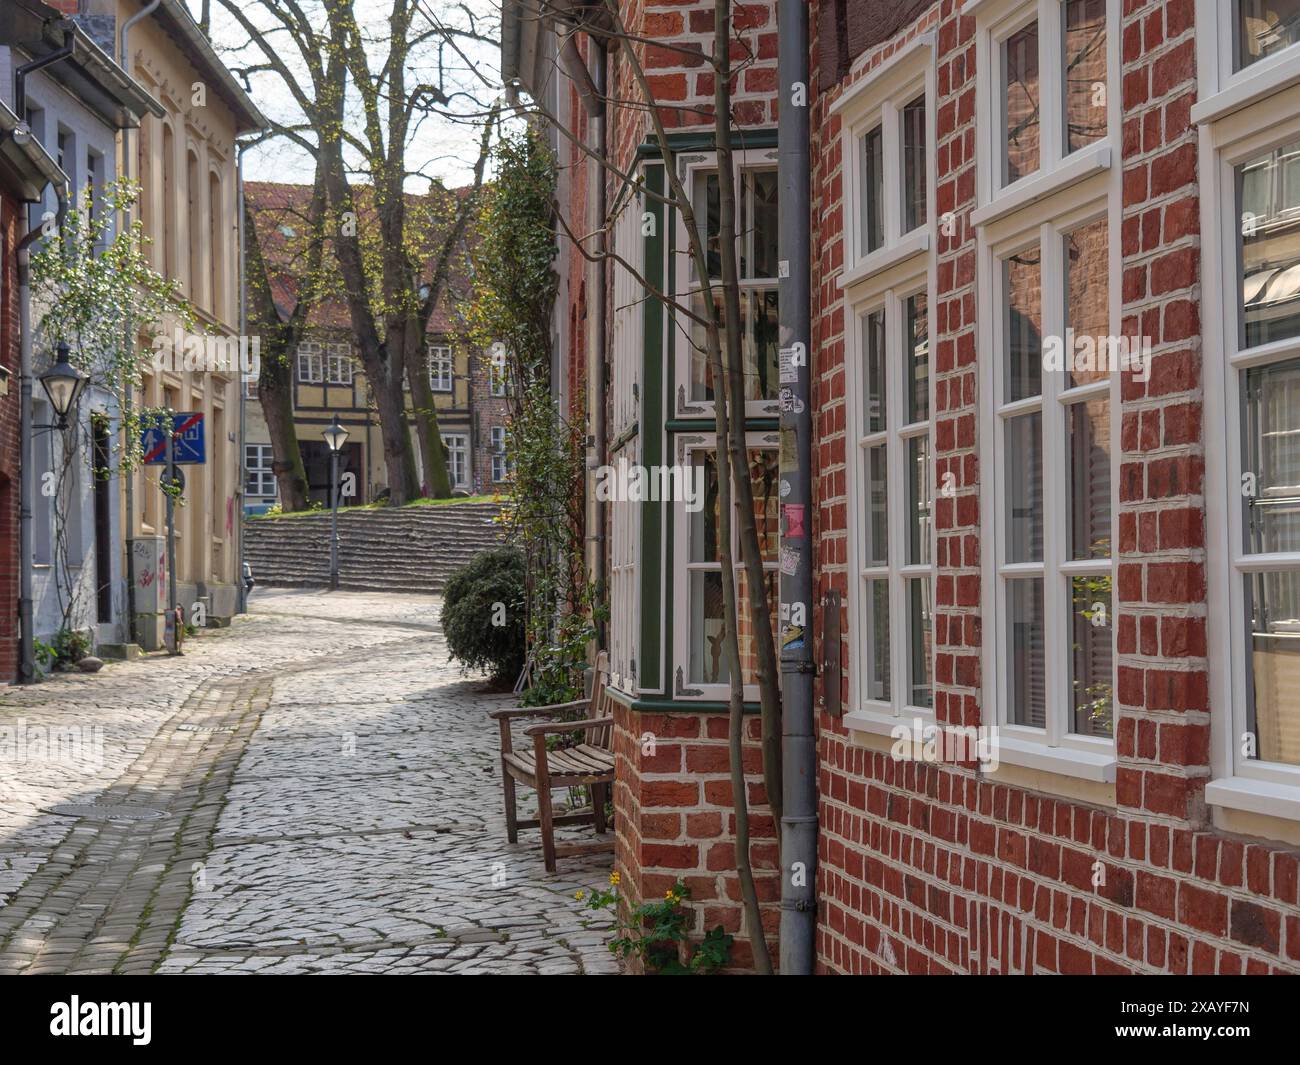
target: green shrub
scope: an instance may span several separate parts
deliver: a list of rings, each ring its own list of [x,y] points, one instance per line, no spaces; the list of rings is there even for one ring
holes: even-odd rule
[[[450,577],[445,590],[441,619],[451,656],[467,668],[488,671],[496,682],[513,681],[521,671],[525,660],[525,562],[522,553],[513,547],[500,547],[481,552]]]

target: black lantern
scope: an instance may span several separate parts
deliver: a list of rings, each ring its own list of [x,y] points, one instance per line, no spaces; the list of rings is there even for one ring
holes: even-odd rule
[[[57,348],[57,359],[53,366],[40,376],[39,380],[57,417],[58,428],[67,429],[69,415],[74,411],[89,378],[69,363],[69,345],[61,343]]]
[[[348,437],[349,433],[340,423],[336,413],[331,425],[321,432],[331,453],[340,452]]]

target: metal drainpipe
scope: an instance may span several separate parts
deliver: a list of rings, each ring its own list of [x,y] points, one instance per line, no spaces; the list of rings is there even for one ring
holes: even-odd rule
[[[587,462],[590,477],[595,478],[597,468],[606,461],[606,385],[605,381],[606,267],[603,259],[598,259],[589,269],[587,304],[589,318],[587,340],[587,403],[592,426]],[[595,497],[594,482],[588,484],[586,525],[588,552],[588,570],[601,594],[606,594],[604,507]],[[588,169],[587,212],[593,230],[603,227],[606,214],[605,171],[597,161],[588,159],[586,163]],[[588,139],[601,160],[607,157],[605,108],[601,99],[598,115],[589,107]],[[592,69],[592,80],[601,98],[606,94],[606,52],[598,38],[589,37]],[[605,237],[596,236],[596,254],[606,250]],[[600,623],[597,646],[605,645],[605,624]]]
[[[127,610],[126,643],[138,643],[137,630],[134,561],[134,553],[131,547],[135,518],[135,479],[134,470],[124,473],[125,537],[125,557]],[[120,67],[130,75],[128,56],[130,30],[139,22],[153,14],[161,4],[161,0],[150,0],[145,7],[123,23],[119,32],[119,45],[118,60]],[[130,180],[134,145],[131,131],[123,130],[123,150],[120,171],[123,180]],[[123,389],[122,405],[124,429],[129,422],[133,407],[133,387],[129,385]],[[129,202],[123,213],[125,231],[130,232],[133,219],[133,213]],[[124,339],[126,347],[133,347],[136,338],[128,334]],[[138,138],[140,134],[137,127],[133,137]],[[242,585],[242,572],[239,576]]]
[[[42,234],[42,229],[30,230],[28,210],[23,206],[19,213],[19,230],[22,235],[17,244],[17,277],[19,293],[20,361],[20,433],[19,614],[20,628],[19,651],[19,683],[29,683],[35,679],[33,580],[32,564],[35,473],[33,447],[33,350],[31,320],[30,274],[30,247]],[[56,188],[58,204],[56,224],[61,231],[67,209],[68,191],[65,185]]]
[[[808,5],[800,0],[778,0],[779,117],[778,164],[780,190],[779,253],[783,276],[780,282],[780,340],[783,354],[802,352],[802,358],[782,358],[782,392],[790,390],[780,416],[783,495],[786,506],[785,529],[791,522],[790,506],[801,508],[798,519],[805,533],[799,538],[783,537],[783,545],[796,549],[799,562],[794,573],[780,575],[782,617],[794,618],[802,607],[804,632],[782,644],[780,669],[783,675],[783,812],[781,828],[782,888],[780,931],[780,972],[785,975],[811,975],[815,960],[817,825],[817,755],[814,731],[812,631],[813,612],[811,438],[810,157]],[[795,466],[788,466],[786,441],[793,435]],[[802,93],[804,106],[792,105],[797,91]]]
[[[241,363],[238,385],[239,407],[239,425],[237,450],[238,478],[234,493],[238,504],[235,508],[237,558],[235,575],[238,613],[245,613],[247,609],[247,592],[244,579],[245,541],[244,503],[247,480],[246,459],[246,423],[247,409],[246,390]],[[237,223],[239,231],[239,332],[242,350],[252,345],[247,335],[248,327],[246,289],[246,267],[244,161],[245,143],[237,143]]]

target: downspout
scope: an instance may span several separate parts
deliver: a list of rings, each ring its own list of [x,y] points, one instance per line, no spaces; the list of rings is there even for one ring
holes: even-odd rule
[[[19,231],[22,235],[17,244],[17,277],[19,293],[20,364],[20,442],[19,614],[20,628],[19,655],[19,682],[30,684],[35,678],[33,575],[32,566],[35,474],[33,448],[33,342],[31,320],[30,246],[42,236],[42,228],[31,230],[28,211],[22,208],[19,212]],[[68,192],[66,186],[57,186],[58,207],[55,224],[61,232],[67,210]]]
[[[238,504],[235,508],[237,558],[235,576],[237,600],[237,613],[245,613],[247,609],[247,591],[244,578],[245,540],[244,504],[247,481],[246,459],[246,419],[247,409],[246,388],[242,363],[238,389],[239,403],[239,423],[237,453],[238,461],[238,476],[235,493]],[[246,284],[246,246],[244,170],[244,153],[248,144],[241,142],[237,144],[237,223],[239,230],[239,333],[242,351],[251,346],[248,331]]]
[[[126,643],[138,643],[137,628],[133,539],[135,516],[135,472],[130,470],[124,473],[125,537],[125,559],[127,602]],[[119,32],[118,64],[129,75],[128,55],[130,31],[139,22],[153,14],[161,4],[161,0],[149,0],[145,7],[123,23]],[[131,130],[124,130],[122,160],[120,169],[122,180],[131,180],[132,159],[134,154]],[[133,384],[128,381],[123,390],[122,405],[124,431],[129,426],[133,410],[134,392]],[[133,212],[129,201],[123,212],[125,232],[130,233],[133,222]],[[137,339],[128,334],[124,339],[126,349],[132,349]],[[140,135],[137,127],[134,138]],[[239,575],[242,585],[242,571]]]
[[[41,237],[42,229],[31,231],[28,211],[20,210],[19,229],[22,235],[17,246],[20,326],[20,415],[19,423],[20,499],[19,560],[19,680],[27,684],[35,679],[33,584],[32,562],[34,504],[34,490],[32,406],[33,356],[30,297],[30,245]],[[20,123],[26,123],[26,79],[31,74],[66,59],[73,54],[75,36],[73,30],[67,30],[62,48],[41,58],[20,66],[14,71],[14,109]],[[58,190],[58,225],[61,231],[67,204],[67,189],[61,186]]]
[[[778,0],[779,125],[778,140],[780,202],[783,206],[779,217],[781,389],[792,400],[781,404],[780,426],[783,511],[782,557],[791,548],[798,556],[794,572],[780,575],[782,618],[803,617],[803,632],[795,632],[788,621],[784,627],[780,660],[783,684],[783,815],[781,821],[782,892],[780,926],[780,972],[784,975],[812,975],[815,961],[817,821],[817,751],[814,731],[812,629],[813,617],[811,433],[810,156],[808,5],[800,0]],[[799,508],[796,519],[804,534],[793,539],[784,531],[791,526],[791,508]],[[825,682],[840,683],[837,675]]]
[[[588,158],[587,213],[595,246],[592,250],[598,259],[589,265],[587,303],[589,319],[587,334],[587,403],[590,425],[587,465],[590,477],[596,479],[598,467],[605,463],[607,439],[605,408],[607,388],[605,378],[606,336],[606,265],[602,253],[607,250],[605,172],[601,162]],[[605,104],[607,58],[603,44],[596,36],[589,36],[592,70],[588,81],[595,94],[583,92],[582,97],[588,112],[588,145],[600,161],[607,159]],[[593,482],[587,490],[586,529],[588,567],[599,596],[606,596],[604,505],[597,500]],[[598,625],[597,646],[606,646],[606,625],[602,621]],[[571,36],[562,45],[562,52],[574,47]]]

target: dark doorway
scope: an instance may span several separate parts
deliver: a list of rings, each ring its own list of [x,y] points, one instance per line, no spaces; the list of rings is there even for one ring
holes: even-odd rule
[[[330,452],[325,442],[310,441],[299,441],[300,450],[308,483],[308,493],[310,501],[320,503],[327,508],[331,505],[329,495],[331,473]],[[340,499],[340,506],[354,506],[367,502],[363,481],[362,444],[350,441],[344,445],[339,458],[339,475],[341,483],[345,473],[353,473],[356,479],[355,492],[353,496]]]
[[[93,458],[93,507],[95,548],[97,620],[101,623],[112,622],[112,562],[110,452],[110,441],[107,419],[97,415],[91,419]]]

